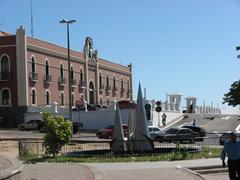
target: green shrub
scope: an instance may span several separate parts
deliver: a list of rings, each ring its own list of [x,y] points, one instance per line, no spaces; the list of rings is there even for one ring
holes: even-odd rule
[[[44,112],[43,115],[43,119],[46,133],[44,137],[44,145],[46,148],[46,153],[48,154],[52,154],[54,157],[57,153],[58,154],[62,147],[63,146],[69,142],[71,137],[72,137],[72,125],[71,121],[67,120],[63,120],[65,119],[61,116],[52,116],[51,113],[47,112]]]

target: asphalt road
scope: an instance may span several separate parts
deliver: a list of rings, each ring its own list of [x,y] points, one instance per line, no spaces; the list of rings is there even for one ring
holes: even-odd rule
[[[197,114],[187,114],[186,118],[183,118],[183,119],[168,127],[167,129],[172,127],[176,127],[187,124],[192,124],[194,119],[196,120],[196,126],[203,126],[207,133],[222,133],[228,131],[234,131],[236,128],[240,123],[240,117],[236,115],[215,115]]]
[[[236,129],[236,128],[240,123],[240,117],[236,115],[217,115],[195,114],[188,114],[188,117],[185,118],[168,127],[168,128],[180,126],[184,124],[192,124],[192,123],[195,118],[196,122],[196,126],[203,126],[207,133],[207,137],[211,139],[216,139],[217,143],[218,141],[217,137],[220,137],[220,133],[222,133],[226,131],[232,131]],[[18,139],[19,138],[43,138],[44,134],[45,133],[40,133],[37,131],[20,131],[17,129],[2,130],[4,129],[0,130],[0,139],[4,139],[7,138],[9,139],[14,138]],[[73,139],[78,140],[84,140],[103,141],[107,141],[104,139],[100,139],[96,137],[95,133],[81,132],[74,135],[73,134]]]
[[[220,115],[200,114],[187,114],[186,118],[184,118],[181,120],[173,124],[165,129],[166,130],[173,127],[179,127],[186,124],[192,124],[194,119],[196,120],[196,126],[201,126],[206,130],[207,134],[207,135],[202,143],[210,145],[219,145],[219,139],[221,135],[221,133],[223,133],[227,131],[235,131],[235,129],[239,126],[240,122],[240,117],[236,115]]]

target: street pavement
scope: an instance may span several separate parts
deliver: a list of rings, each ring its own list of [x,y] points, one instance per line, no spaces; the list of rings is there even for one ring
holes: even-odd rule
[[[72,163],[46,163],[28,164],[24,164],[22,176],[22,180],[33,180],[37,179],[39,180],[46,179],[50,180],[59,179],[59,180],[68,179],[90,180],[94,179],[99,180],[120,180],[124,179],[129,180],[149,179],[178,180],[182,179],[187,180],[193,179],[194,180],[202,179],[211,180],[228,180],[228,173],[216,173],[204,175],[201,175],[192,171],[187,170],[186,168],[197,167],[204,167],[216,165],[220,165],[221,161],[217,158],[215,159],[202,159],[198,160],[178,161],[143,162],[121,163],[86,163],[82,164]],[[22,132],[15,130],[0,130],[0,138],[14,138],[30,138],[28,137],[42,138],[44,134],[38,133],[39,132],[27,131]],[[204,117],[198,121],[206,128],[212,131],[216,129],[212,127],[214,127],[218,124],[223,125],[223,127],[226,127],[223,123],[230,123],[229,119],[225,119],[221,117],[217,118],[217,121],[213,120],[210,121]],[[74,135],[73,139],[82,140],[80,139],[91,140],[99,140],[95,135],[95,133],[82,133]],[[235,120],[234,124],[230,124],[232,129],[237,123]],[[192,120],[193,116],[191,119],[185,119],[189,124]],[[224,129],[220,125],[217,129]],[[183,121],[178,123],[181,124],[185,122]]]
[[[203,179],[210,180],[227,180],[228,178],[227,173],[219,173],[215,174],[201,175],[187,169],[186,168],[218,165],[222,163],[219,158],[215,158],[211,159],[190,160],[180,161],[170,161],[148,162],[142,162],[120,163],[46,163],[28,164],[24,164],[22,175],[22,180],[46,180],[44,179],[52,180],[57,179],[61,180],[65,179],[78,180],[123,180],[121,179],[130,180],[160,179],[165,180],[199,180]]]

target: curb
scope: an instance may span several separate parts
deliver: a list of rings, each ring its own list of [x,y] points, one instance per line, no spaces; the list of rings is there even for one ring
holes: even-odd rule
[[[0,156],[0,160],[3,159],[6,161],[7,161],[11,164],[9,166],[4,169],[0,170],[0,179],[12,179],[10,178],[16,179],[20,179],[18,178],[17,178],[22,171],[23,167],[23,164],[16,160],[6,157]],[[13,177],[14,176],[16,177]]]
[[[197,176],[201,178],[202,180],[206,180],[206,178],[204,178],[201,174],[194,171],[190,169],[183,167],[179,167],[181,168],[185,171],[195,176]]]

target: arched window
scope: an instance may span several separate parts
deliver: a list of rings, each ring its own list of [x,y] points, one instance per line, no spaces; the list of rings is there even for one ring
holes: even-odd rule
[[[113,88],[115,91],[116,87],[116,79],[114,75],[113,82]]]
[[[50,94],[48,90],[46,92],[46,105],[50,105]]]
[[[1,104],[4,105],[11,105],[11,97],[10,90],[5,88],[5,89],[2,90],[1,95],[1,100],[2,100]]]
[[[109,76],[107,74],[107,79],[106,82],[107,80],[106,84],[108,90],[109,87]]]
[[[48,76],[49,74],[49,67],[48,60],[46,61],[45,70],[45,75]]]
[[[84,70],[80,69],[80,81],[83,81],[84,80],[83,71]]]
[[[63,64],[61,64],[60,67],[60,77],[63,78],[64,76]]]
[[[71,106],[72,104],[72,107],[75,107],[75,97],[73,93],[71,98],[72,102]]]
[[[123,93],[123,79],[121,79],[121,90]]]
[[[9,80],[10,78],[10,63],[9,58],[5,55],[3,55],[0,61],[0,74],[1,72],[0,76],[0,80]]]
[[[72,65],[71,68],[70,72],[71,76],[71,79],[74,79],[74,70]]]
[[[60,97],[60,102],[61,106],[64,106],[64,93],[62,91]]]
[[[102,75],[103,74],[99,73],[99,85],[101,89],[102,81]]]
[[[34,57],[32,57],[32,62],[31,66],[32,70],[32,73],[35,73],[36,71],[36,65]]]
[[[32,57],[32,60],[31,65],[32,71],[30,73],[30,77],[32,81],[37,81],[38,79],[38,74],[36,72],[36,62],[34,57]]]
[[[32,104],[32,105],[36,105],[36,90],[34,89],[32,89],[32,94],[31,92],[32,98],[31,96]]]
[[[94,90],[94,85],[93,81],[90,81],[89,84],[89,103],[91,104],[95,104]]]

